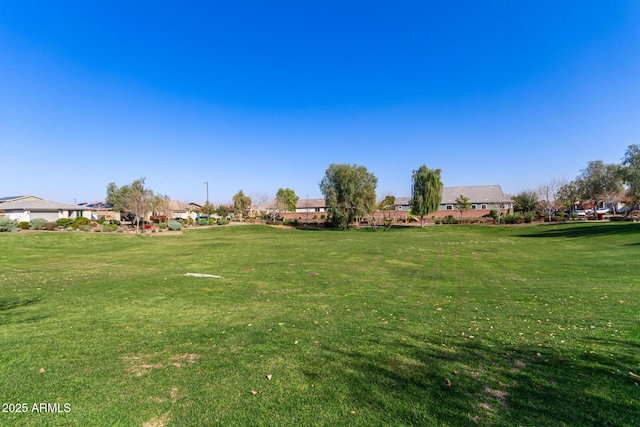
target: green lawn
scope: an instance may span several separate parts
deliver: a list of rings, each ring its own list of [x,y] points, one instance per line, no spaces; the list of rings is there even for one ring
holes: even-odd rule
[[[640,223],[578,224],[514,227],[444,226],[391,230],[385,233],[293,230],[255,226],[186,230],[180,235],[132,235],[93,233],[0,233],[0,243],[0,425],[147,426],[260,425],[269,426],[347,425],[351,426],[404,425],[640,426]],[[185,273],[214,274],[224,278],[187,277]],[[61,412],[35,411],[42,402]]]

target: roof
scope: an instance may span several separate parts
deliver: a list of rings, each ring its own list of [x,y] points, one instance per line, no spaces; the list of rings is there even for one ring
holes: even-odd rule
[[[326,207],[326,204],[325,199],[299,199],[296,205],[296,209],[315,208],[322,208]]]
[[[94,210],[91,208],[73,204],[66,204],[43,199],[37,200],[19,200],[1,203],[1,207],[3,211],[12,210],[44,211],[76,210],[78,211],[87,210]]]
[[[170,210],[175,211],[187,211],[189,210],[191,205],[185,203],[180,201],[174,200],[170,200],[168,206]]]
[[[22,195],[18,196],[10,196],[0,197],[0,203],[4,203],[12,201],[23,200],[42,200],[41,198],[31,195]]]
[[[486,203],[507,202],[511,202],[511,198],[503,193],[500,185],[482,185],[480,186],[470,186],[448,187],[443,188],[441,204],[455,204],[455,200],[461,195],[462,195],[468,198],[470,203]],[[410,203],[410,197],[395,197],[395,206],[408,206]]]
[[[455,204],[455,200],[461,195],[467,197],[471,203],[485,203],[508,202],[512,199],[503,193],[500,185],[485,185],[483,186],[444,187],[442,197],[442,204]]]
[[[94,202],[84,202],[77,204],[80,206],[97,209],[112,209],[112,205],[106,203],[101,201],[96,201]]]

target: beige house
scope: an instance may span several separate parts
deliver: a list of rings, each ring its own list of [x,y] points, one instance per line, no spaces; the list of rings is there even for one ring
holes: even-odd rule
[[[48,221],[54,222],[61,218],[69,218],[73,219],[79,217],[91,218],[93,209],[88,207],[74,204],[66,204],[43,199],[32,195],[25,196],[5,197],[0,198],[0,215],[21,222],[28,222],[35,218],[42,218]]]

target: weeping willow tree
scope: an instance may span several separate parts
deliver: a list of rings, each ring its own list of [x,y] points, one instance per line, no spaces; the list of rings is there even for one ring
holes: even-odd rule
[[[420,216],[421,226],[424,227],[424,216],[432,212],[437,211],[441,202],[443,185],[441,179],[441,169],[429,169],[426,165],[422,165],[419,169],[413,171],[412,183],[411,214]]]

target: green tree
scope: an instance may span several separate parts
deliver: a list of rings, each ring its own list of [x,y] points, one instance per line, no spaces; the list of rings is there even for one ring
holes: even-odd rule
[[[420,215],[421,227],[424,227],[424,216],[432,212],[437,211],[441,202],[443,185],[441,179],[441,169],[429,169],[426,165],[422,165],[419,169],[413,171],[412,184],[411,211],[413,215]]]
[[[325,175],[320,184],[320,189],[324,196],[329,218],[334,225],[341,229],[346,229],[357,217],[364,216],[375,211],[377,178],[363,166],[344,164],[331,164],[326,171]]]
[[[297,204],[299,198],[292,189],[288,188],[279,188],[276,194],[276,206],[280,207],[285,210],[289,212],[295,212]]]
[[[608,201],[611,195],[622,191],[622,181],[620,175],[620,166],[613,164],[605,164],[600,160],[589,162],[587,167],[581,171],[581,175],[577,179],[579,191],[582,199],[592,201],[594,206],[594,215],[600,201]]]
[[[521,192],[513,197],[514,205],[514,212],[520,212],[524,213],[531,212],[535,212],[537,209],[539,204],[538,197],[537,193],[534,191],[526,190]]]
[[[558,202],[558,206],[570,210],[570,213],[573,213],[576,205],[580,198],[580,193],[577,181],[573,181],[563,185],[559,188],[557,198]]]
[[[221,204],[221,205],[218,206],[215,211],[217,215],[223,218],[227,218],[229,215],[230,211],[229,206]]]
[[[134,215],[138,232],[140,227],[140,221],[144,219],[145,215],[152,209],[155,195],[153,191],[145,187],[145,178],[136,179],[131,184],[119,187],[114,183],[107,184],[107,194],[106,203],[111,204],[115,210],[122,212],[131,213]]]
[[[233,197],[234,211],[241,214],[243,216],[247,216],[249,210],[251,206],[252,202],[251,198],[245,195],[243,191],[239,190]]]
[[[463,195],[459,195],[456,199],[455,201],[457,210],[461,211],[460,212],[461,218],[461,222],[463,222],[463,212],[471,209],[471,204],[469,198]]]
[[[634,207],[640,204],[640,148],[637,144],[632,144],[626,150],[619,173],[621,178],[626,185],[627,191],[628,204]],[[628,209],[626,214],[629,215],[633,209]]]
[[[386,211],[395,210],[395,196],[391,195],[386,195],[378,204],[377,209],[382,211]]]

